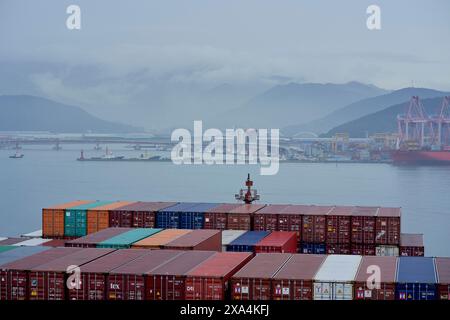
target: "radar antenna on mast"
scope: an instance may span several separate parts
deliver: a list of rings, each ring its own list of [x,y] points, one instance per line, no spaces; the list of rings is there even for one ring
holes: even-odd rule
[[[247,188],[245,189],[240,189],[240,190],[239,194],[235,194],[235,199],[239,201],[243,201],[247,204],[251,204],[253,201],[260,200],[260,195],[258,194],[256,189],[252,189],[253,183],[254,182],[250,179],[250,175],[249,173],[246,181],[245,184]]]

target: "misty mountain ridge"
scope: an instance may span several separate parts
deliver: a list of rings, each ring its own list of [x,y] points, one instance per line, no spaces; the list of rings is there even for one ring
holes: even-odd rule
[[[449,93],[432,89],[424,88],[417,88],[407,87],[377,96],[364,99],[350,104],[334,111],[325,116],[305,124],[298,123],[300,124],[285,127],[282,131],[287,135],[294,135],[303,132],[313,132],[319,134],[325,133],[337,126],[384,109],[396,104],[402,103],[409,100],[411,96],[416,95],[424,99],[448,95]]]
[[[129,125],[106,121],[98,118],[90,114],[81,108],[56,102],[48,99],[35,96],[25,95],[2,95],[0,98],[0,131],[47,131],[59,133],[84,133],[88,132],[97,133],[134,133],[143,132],[143,128],[134,127]]]
[[[337,133],[349,133],[350,137],[360,138],[361,137],[366,137],[367,134],[372,135],[376,133],[397,132],[397,114],[405,114],[409,105],[409,101],[394,105],[382,110],[359,118],[337,126],[326,133],[324,136],[330,137]],[[420,99],[423,105],[426,113],[429,116],[438,114],[440,111],[443,97],[435,97],[437,98]]]
[[[285,84],[277,85],[250,99],[245,103],[239,107],[221,115],[215,122],[229,127],[232,126],[268,128],[279,128],[291,124],[304,123],[325,115],[346,105],[366,98],[384,94],[389,91],[377,87],[373,85],[368,85],[357,82],[350,82],[342,84],[324,83],[299,83],[292,82]]]

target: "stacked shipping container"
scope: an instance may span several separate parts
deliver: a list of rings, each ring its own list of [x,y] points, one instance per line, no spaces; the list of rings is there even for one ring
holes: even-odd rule
[[[326,257],[325,255],[310,255],[294,254],[284,266],[273,276],[272,283],[272,299],[277,300],[313,300],[313,279]]]
[[[399,257],[398,260],[397,276],[396,281],[396,299],[401,300],[435,300],[437,295],[436,288],[437,281],[434,258],[418,257]]]
[[[189,234],[193,230],[173,229],[165,229],[160,232],[156,233],[156,234],[136,242],[132,246],[133,248],[150,249],[161,249],[167,244],[182,236]]]
[[[291,254],[277,254],[270,253],[266,254],[258,254],[248,263],[231,278],[231,290],[232,299],[237,300],[270,300],[272,296],[271,287],[271,282],[273,277],[284,265],[291,257]]]
[[[227,218],[228,229],[233,230],[252,230],[253,224],[253,217],[256,212],[264,207],[266,205],[250,204],[246,204],[238,207],[230,211]]]
[[[131,204],[131,202],[121,201],[116,202],[100,206],[95,207],[87,210],[87,234],[93,233],[109,227],[110,219],[109,215],[111,210],[118,209],[126,205]]]
[[[70,247],[74,247],[95,248],[100,243],[114,237],[134,229],[130,228],[108,228],[92,234],[87,235],[83,237],[65,242],[65,246]]]
[[[436,258],[435,260],[437,276],[438,283],[437,298],[443,300],[450,300],[450,258],[446,257],[448,258]]]
[[[204,229],[213,229],[224,230],[228,229],[228,225],[227,221],[228,215],[231,211],[243,205],[241,204],[222,204],[208,210],[204,214]]]
[[[160,232],[163,229],[151,228],[136,228],[129,231],[125,232],[113,237],[103,241],[97,244],[97,248],[111,248],[122,249],[131,248],[132,245],[137,242]]]
[[[227,251],[242,252],[254,252],[255,248],[255,245],[268,235],[269,235],[269,231],[248,231],[241,236],[232,241],[227,247]]]
[[[221,251],[222,247],[222,238],[220,230],[193,230],[193,231],[182,236],[168,243],[163,246],[164,249],[185,250],[200,250]]]
[[[64,236],[69,237],[79,237],[87,235],[87,210],[106,205],[111,203],[111,201],[96,201],[65,209],[64,226]]]
[[[110,220],[109,221],[109,227],[123,227],[146,228],[155,228],[155,219],[157,211],[177,204],[173,202],[136,202],[125,206],[118,209],[111,210],[109,213]]]
[[[364,256],[361,261],[355,280],[355,299],[376,300],[395,300],[395,286],[397,266],[397,258],[388,256],[378,257],[368,256]],[[378,283],[375,282],[376,279],[374,275],[380,277]],[[369,288],[368,281],[370,285]]]
[[[409,234],[403,233],[400,237],[400,256],[424,256],[424,250],[423,235],[421,234]]]
[[[297,253],[297,236],[295,232],[274,231],[257,243],[254,248],[256,253]]]
[[[84,200],[75,201],[63,204],[57,205],[42,209],[42,236],[44,237],[61,238],[65,236],[65,228],[64,230],[65,222],[65,210],[85,204],[91,203],[94,201]]]

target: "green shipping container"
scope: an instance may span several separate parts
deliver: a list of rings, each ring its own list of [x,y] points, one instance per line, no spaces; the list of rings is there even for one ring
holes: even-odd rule
[[[97,207],[113,203],[113,201],[96,201],[91,203],[85,204],[67,209],[65,210],[64,225],[64,235],[72,237],[79,237],[87,235],[87,210]]]
[[[0,246],[0,253],[3,252],[5,252],[16,248],[19,246]]]
[[[137,228],[113,237],[102,242],[97,245],[98,248],[113,248],[122,249],[131,248],[132,244],[138,241],[151,236],[163,230],[164,229],[152,228]]]

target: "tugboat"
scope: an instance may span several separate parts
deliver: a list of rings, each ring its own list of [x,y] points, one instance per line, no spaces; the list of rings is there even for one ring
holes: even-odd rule
[[[14,155],[9,156],[9,158],[14,159],[20,159],[24,157],[24,154],[22,154],[17,151],[16,152]]]

